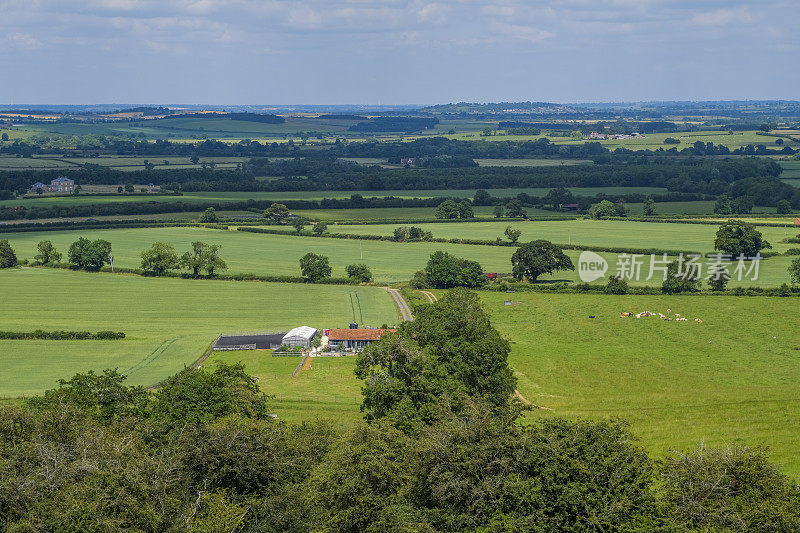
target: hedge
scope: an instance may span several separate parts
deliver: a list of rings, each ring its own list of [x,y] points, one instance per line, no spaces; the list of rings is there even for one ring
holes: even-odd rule
[[[305,231],[300,233],[274,229],[251,227],[237,227],[237,231],[294,236],[331,238],[361,240],[374,240],[392,242],[428,242],[475,245],[517,247],[525,243],[520,242],[514,243],[507,240],[440,238],[435,237],[427,240],[401,241],[395,241],[393,236],[385,235],[355,234],[327,233],[320,235]],[[653,254],[659,255],[666,254],[672,256],[681,254],[698,253],[693,251],[652,248],[611,247],[563,244],[556,244],[563,249],[617,253],[640,254],[648,255]]]
[[[606,284],[568,283],[533,284],[518,282],[501,281],[486,285],[482,290],[501,292],[534,292],[606,294]],[[761,296],[784,297],[800,297],[800,287],[791,287],[786,284],[776,287],[739,287],[722,291],[703,290],[695,292],[680,293],[672,294],[676,296]],[[636,295],[664,295],[660,286],[629,286],[625,294]]]
[[[53,331],[35,330],[31,332],[0,331],[0,339],[9,340],[109,340],[115,340],[122,339],[126,336],[124,332],[106,331],[100,331],[93,333],[86,331]]]

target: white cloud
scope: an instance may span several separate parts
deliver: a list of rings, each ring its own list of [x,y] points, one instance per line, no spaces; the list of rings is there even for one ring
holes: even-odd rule
[[[7,42],[14,48],[25,50],[35,50],[43,47],[43,43],[33,36],[27,33],[12,33],[6,36]]]
[[[746,6],[737,8],[725,9],[721,9],[693,14],[691,21],[698,26],[709,26],[713,27],[726,26],[734,24],[749,24],[755,21],[754,16]]]

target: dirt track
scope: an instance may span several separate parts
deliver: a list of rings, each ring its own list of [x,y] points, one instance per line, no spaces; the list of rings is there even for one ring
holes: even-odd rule
[[[397,305],[401,313],[402,317],[404,321],[413,321],[413,316],[411,312],[410,308],[400,293],[399,289],[393,289],[389,287],[384,287],[385,290],[389,292],[392,297]]]

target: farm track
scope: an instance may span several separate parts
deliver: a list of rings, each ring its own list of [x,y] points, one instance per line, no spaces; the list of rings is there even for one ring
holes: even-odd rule
[[[432,292],[428,291],[419,290],[418,292],[422,293],[425,297],[426,296],[430,303],[434,303],[439,300],[438,299]]]
[[[400,293],[399,289],[393,289],[389,287],[384,287],[385,290],[390,293],[392,297],[397,305],[401,313],[402,317],[404,321],[413,321],[413,316],[411,312],[410,308]]]

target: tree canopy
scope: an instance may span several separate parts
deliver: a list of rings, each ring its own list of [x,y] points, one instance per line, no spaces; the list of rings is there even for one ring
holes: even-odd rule
[[[514,253],[511,259],[513,276],[518,280],[527,279],[535,282],[543,273],[551,274],[557,271],[566,270],[574,270],[574,266],[570,258],[556,245],[546,240],[536,240],[520,246]]]
[[[446,252],[436,250],[430,257],[425,268],[426,279],[428,284],[436,288],[443,288],[464,287],[475,288],[485,285],[488,279],[485,274],[482,267],[478,262],[454,256]]]
[[[772,248],[771,244],[763,238],[762,233],[756,229],[755,225],[739,220],[730,220],[718,229],[714,243],[714,249],[719,250],[734,257],[743,256],[747,258],[756,256],[761,250]]]

